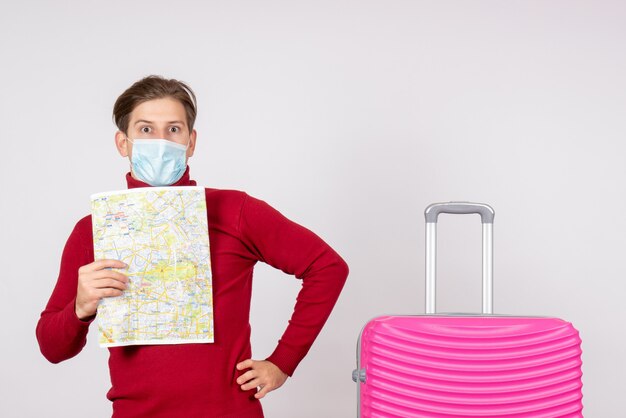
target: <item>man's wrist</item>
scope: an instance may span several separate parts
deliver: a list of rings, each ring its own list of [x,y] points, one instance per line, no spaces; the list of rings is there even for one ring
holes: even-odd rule
[[[77,319],[83,322],[91,322],[95,317],[95,313],[91,314],[85,312],[81,309],[79,308],[77,303],[75,301],[75,305],[74,312]]]

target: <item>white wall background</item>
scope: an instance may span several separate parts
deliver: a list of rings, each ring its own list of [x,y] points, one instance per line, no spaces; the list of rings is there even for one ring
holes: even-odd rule
[[[192,176],[205,186],[246,190],[321,235],[344,256],[351,268],[350,278],[330,321],[292,379],[263,402],[267,417],[355,417],[355,387],[351,380],[357,334],[368,319],[381,314],[423,312],[423,209],[433,201],[470,200],[491,203],[496,210],[496,312],[553,315],[574,322],[584,339],[584,404],[587,417],[614,417],[623,413],[626,330],[626,283],[624,261],[626,246],[625,146],[626,95],[626,3],[619,1],[273,1],[65,1],[4,2],[0,10],[0,141],[1,325],[0,417],[97,417],[109,415],[107,352],[99,348],[93,336],[80,356],[59,365],[48,364],[38,351],[33,329],[55,283],[62,247],[76,220],[88,212],[90,193],[122,188],[128,165],[114,150],[111,112],[114,99],[134,81],[153,72],[189,82],[199,96],[198,149],[191,162]],[[476,217],[447,217],[440,227],[440,305],[443,310],[474,311],[480,308],[480,226]],[[268,356],[287,323],[300,283],[263,265],[256,272],[252,319],[254,356]]]

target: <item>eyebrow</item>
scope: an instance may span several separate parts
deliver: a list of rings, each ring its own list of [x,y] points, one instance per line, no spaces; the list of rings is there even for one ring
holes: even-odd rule
[[[135,122],[134,125],[136,125],[140,123],[153,124],[153,122],[151,121],[140,119]],[[176,121],[170,121],[166,123],[168,124],[184,124],[184,122],[183,121],[175,120]]]

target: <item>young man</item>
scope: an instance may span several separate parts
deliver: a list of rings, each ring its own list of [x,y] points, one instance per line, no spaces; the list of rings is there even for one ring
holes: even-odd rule
[[[242,192],[206,188],[206,197],[211,257],[215,343],[111,347],[109,363],[112,386],[106,397],[113,401],[113,417],[262,417],[261,398],[284,383],[305,356],[329,315],[346,280],[348,269],[341,257],[312,232],[287,219],[269,205]],[[120,156],[130,158],[131,170],[125,176],[129,188],[157,186],[189,186],[197,184],[190,177],[187,162],[194,152],[197,132],[193,128],[196,115],[195,95],[184,83],[151,75],[135,83],[118,98],[114,107],[114,119],[118,129],[114,139]],[[128,277],[113,269],[123,269],[126,265],[120,260],[94,260],[91,216],[86,216],[77,223],[67,242],[62,256],[58,281],[37,326],[37,337],[42,353],[50,362],[57,363],[77,355],[84,347],[89,326],[94,319],[99,301],[103,298],[121,295],[127,286]],[[302,284],[291,320],[273,353],[265,360],[251,360],[249,317],[253,268],[257,261],[262,261],[302,279]]]

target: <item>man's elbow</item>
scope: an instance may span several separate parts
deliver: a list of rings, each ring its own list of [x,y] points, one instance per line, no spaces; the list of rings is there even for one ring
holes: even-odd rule
[[[36,328],[36,337],[39,347],[40,351],[44,358],[50,362],[50,363],[57,364],[65,360],[74,356],[75,354],[69,356],[61,350],[60,351],[58,342],[52,341],[49,337],[45,335],[45,327],[40,321]]]
[[[337,276],[340,280],[342,284],[343,285],[346,281],[349,274],[349,267],[345,260],[339,256],[338,255],[337,268]]]
[[[344,281],[346,280],[349,274],[349,267],[347,263],[342,258],[342,263],[343,273]]]
[[[64,360],[63,358],[52,353],[49,353],[40,348],[42,350],[40,350],[46,360],[53,364],[57,364],[63,361]]]
[[[46,345],[40,343],[39,345],[40,351],[45,359],[49,361],[49,362],[53,364],[57,364],[62,362],[77,355],[78,352],[74,353],[70,353],[59,350],[54,347],[49,347]]]
[[[50,362],[50,363],[57,364],[63,361],[65,358],[62,357],[58,351],[46,344],[42,343],[38,336],[39,349],[44,358]]]

